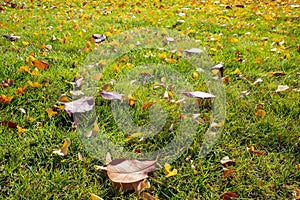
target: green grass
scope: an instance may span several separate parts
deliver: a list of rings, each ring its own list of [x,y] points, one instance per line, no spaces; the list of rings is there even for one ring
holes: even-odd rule
[[[86,6],[79,0],[67,1],[52,0],[37,2],[24,1],[16,3],[20,7],[24,5],[23,9],[0,5],[4,9],[0,14],[0,80],[14,79],[12,86],[5,88],[0,87],[0,95],[13,96],[13,100],[8,104],[0,104],[0,121],[9,120],[28,130],[19,135],[17,130],[0,124],[0,199],[90,199],[90,193],[94,193],[105,199],[141,199],[139,195],[131,192],[115,191],[105,174],[95,170],[94,165],[104,165],[88,151],[80,139],[77,131],[72,130],[72,119],[65,111],[58,111],[57,115],[49,118],[45,108],[54,108],[60,95],[64,93],[71,97],[69,92],[74,87],[70,84],[79,74],[80,65],[97,45],[90,41],[90,37],[96,33],[108,35],[108,41],[119,33],[137,27],[156,27],[176,30],[198,41],[199,45],[206,48],[214,63],[225,62],[224,75],[232,78],[226,85],[226,121],[219,140],[210,153],[204,159],[198,157],[205,131],[209,124],[201,125],[191,146],[171,165],[179,171],[176,176],[166,178],[163,169],[157,169],[150,181],[152,186],[147,191],[160,199],[220,199],[225,192],[236,192],[240,199],[292,199],[292,193],[300,184],[300,170],[294,167],[300,163],[300,144],[296,145],[300,135],[300,93],[291,89],[300,88],[299,16],[300,8],[292,8],[293,1],[273,1],[269,3],[245,3],[246,8],[237,8],[231,1],[221,3],[232,6],[232,10],[210,1],[205,2],[181,1],[162,2],[158,1],[123,1],[87,1]],[[169,104],[162,100],[164,88],[154,89],[151,84],[141,87],[132,94],[136,99],[135,104],[130,110],[133,121],[142,126],[149,124],[148,112],[140,108],[145,103],[158,99],[168,114],[166,125],[162,132],[141,142],[136,138],[126,143],[127,136],[117,124],[111,112],[111,103],[96,95],[96,107],[100,129],[106,132],[111,141],[123,146],[127,150],[132,152],[137,149],[144,151],[151,151],[162,146],[176,136],[178,123],[174,123],[174,130],[168,130],[172,122],[178,120],[179,106]],[[131,69],[149,62],[166,65],[182,74],[196,90],[208,91],[203,78],[194,79],[189,65],[173,55],[180,62],[171,64],[160,59],[158,55],[164,51],[153,49],[153,56],[146,59],[147,51],[134,51],[127,54],[128,58],[124,61],[118,60],[105,68],[102,79],[98,82],[99,89],[112,79],[119,80]],[[45,70],[39,70],[39,76],[34,76],[25,72],[18,72],[19,67],[31,64],[25,60],[31,52],[35,53],[35,59],[47,61],[51,67]],[[225,155],[236,161],[235,165],[228,167],[235,170],[233,177],[225,180],[223,176],[223,168],[220,161]],[[72,140],[68,155],[64,157],[53,155],[52,151],[61,147],[63,140],[68,137]],[[200,104],[202,119],[211,117],[210,102]],[[267,115],[263,117],[256,117],[256,106],[262,102]],[[30,87],[28,81],[43,83],[49,82],[49,87],[44,86],[40,89]],[[2,35],[13,34],[22,37],[14,42],[6,40]],[[264,153],[260,156],[256,156],[245,149],[252,146]],[[274,92],[278,85],[288,85],[290,89],[280,93]],[[16,90],[24,85],[28,86],[24,95],[15,95]],[[250,81],[232,74],[237,67]],[[281,70],[286,75],[269,77],[267,73]],[[233,60],[239,51],[245,63]],[[255,86],[251,84],[258,78],[262,78],[263,82]],[[52,44],[52,50],[46,51],[43,46]],[[245,97],[239,93],[246,90],[251,93]],[[112,14],[104,14],[104,9],[112,11]],[[273,48],[280,49],[280,53],[272,52]],[[56,35],[57,41],[51,41],[52,35]],[[78,153],[83,154],[83,159],[78,160]],[[21,113],[20,108],[26,109],[26,114]],[[187,15],[182,17],[177,14],[182,12]],[[282,42],[282,46],[271,43]],[[190,155],[191,161],[184,160]],[[256,62],[256,58],[261,58],[261,62]],[[186,22],[178,23],[179,18]],[[21,42],[29,42],[27,46]],[[116,72],[116,65],[120,71]]]

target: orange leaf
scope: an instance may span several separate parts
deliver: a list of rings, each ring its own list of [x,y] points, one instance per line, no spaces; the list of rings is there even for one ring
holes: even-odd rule
[[[264,153],[261,151],[255,150],[253,146],[252,145],[249,149],[247,146],[247,151],[250,151],[248,152],[253,153],[258,156],[260,156]]]
[[[50,118],[55,115],[58,114],[55,110],[54,112],[52,108],[47,108],[46,111],[48,114],[49,119]]]
[[[23,128],[19,126],[17,126],[18,132],[18,134],[22,134],[28,129]]]
[[[255,114],[256,116],[261,117],[265,116],[266,114],[266,112],[264,110],[260,109],[259,108]]]
[[[33,60],[32,62],[34,66],[38,68],[39,69],[45,69],[49,68],[49,64],[42,61],[37,60]]]
[[[148,109],[150,107],[157,102],[149,102],[144,104],[143,104],[142,108],[144,109]]]
[[[6,104],[10,103],[13,98],[12,96],[6,96],[2,94],[0,97],[0,104]]]
[[[22,87],[17,89],[16,91],[16,95],[23,95],[24,94],[26,89],[27,89],[27,86],[26,85]]]
[[[233,176],[234,178],[233,173],[235,170],[226,168],[223,168],[224,172],[223,170],[223,175],[225,180],[228,178],[233,178]]]
[[[66,138],[64,141],[64,143],[62,147],[58,150],[54,150],[53,153],[56,154],[63,156],[67,155],[68,151],[68,148],[71,144],[71,142],[69,138]]]

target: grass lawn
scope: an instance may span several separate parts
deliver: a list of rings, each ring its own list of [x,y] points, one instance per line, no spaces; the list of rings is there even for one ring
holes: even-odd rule
[[[279,0],[262,2],[241,0],[238,4],[231,1],[193,1],[189,0],[173,1],[144,0],[140,1],[99,1],[59,0],[25,1],[4,0],[0,5],[0,178],[0,199],[90,199],[91,193],[96,194],[104,199],[143,199],[142,195],[132,192],[115,190],[106,174],[95,169],[94,165],[104,165],[103,161],[94,156],[81,140],[79,131],[75,129],[74,118],[70,117],[58,101],[62,93],[72,100],[73,82],[86,75],[81,70],[82,64],[95,48],[100,49],[124,31],[147,27],[165,28],[170,31],[175,31],[195,41],[194,46],[204,48],[214,64],[224,63],[223,83],[226,95],[226,119],[219,139],[205,158],[198,157],[205,133],[212,119],[211,100],[199,101],[199,125],[192,143],[180,157],[170,164],[178,173],[167,178],[163,168],[157,168],[150,179],[151,187],[145,190],[157,199],[232,199],[223,194],[230,192],[237,194],[233,199],[300,199],[300,194],[293,195],[300,191],[300,145],[300,3],[295,0]],[[112,102],[101,97],[100,92],[105,89],[111,91],[117,89],[117,83],[129,72],[140,66],[146,66],[150,63],[174,69],[188,81],[193,90],[209,92],[201,73],[182,60],[179,53],[165,52],[161,49],[144,49],[139,51],[131,51],[106,65],[102,72],[93,76],[97,81],[95,97],[98,127],[113,142],[136,154],[159,149],[176,137],[180,114],[179,105],[170,103],[171,99],[178,100],[171,86],[166,86],[166,81],[161,68],[154,69],[150,73],[158,78],[154,84],[161,84],[157,88],[148,82],[131,93],[131,97],[126,96],[124,102],[129,102],[129,112],[133,122],[140,126],[148,126],[150,119],[146,103],[154,102],[164,108],[168,117],[161,132],[142,141],[135,135],[128,137],[128,129],[121,128],[112,112]],[[67,137],[72,141],[68,153],[65,157],[53,154],[53,150],[60,148]],[[92,34],[104,34],[107,39],[101,43],[95,43]],[[220,161],[226,155],[235,162],[228,166],[223,166]],[[169,101],[163,98],[167,89]],[[21,38],[5,38],[13,34]],[[288,86],[280,91],[279,85]]]

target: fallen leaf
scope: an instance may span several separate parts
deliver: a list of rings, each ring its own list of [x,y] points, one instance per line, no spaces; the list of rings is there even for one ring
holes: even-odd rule
[[[276,88],[276,92],[281,92],[286,90],[289,89],[289,86],[285,85],[279,85],[277,89]]]
[[[258,85],[256,84],[263,82],[263,79],[259,78],[254,82],[253,83],[254,85]]]
[[[91,199],[94,200],[104,200],[104,199],[92,193],[91,194]]]
[[[236,193],[230,192],[226,192],[225,194],[224,192],[222,199],[225,200],[232,200],[232,197],[236,197],[237,199],[238,195]]]
[[[229,83],[230,79],[231,79],[230,76],[226,76],[222,78],[222,82],[225,84]]]
[[[13,98],[13,96],[7,96],[3,94],[0,96],[0,104],[9,104]]]
[[[242,74],[240,70],[237,68],[236,68],[234,72],[232,73],[236,75],[241,75]]]
[[[129,97],[128,104],[128,105],[132,107],[133,105],[134,107],[135,101],[136,99],[133,97]]]
[[[2,84],[0,84],[0,87],[5,88],[9,87],[10,86],[14,83],[14,80],[10,79],[4,79],[2,82]]]
[[[94,40],[96,43],[100,43],[104,41],[105,41],[106,37],[104,34],[93,34],[92,36]]]
[[[295,200],[299,200],[300,198],[300,189],[299,188],[295,188],[294,192],[293,193],[294,198]]]
[[[223,168],[223,175],[225,180],[227,180],[229,178],[233,178],[234,177],[233,172],[236,170],[233,169]]]
[[[150,194],[146,192],[143,192],[142,194],[143,200],[158,200],[158,198],[154,197]]]
[[[222,158],[221,161],[220,161],[223,166],[228,167],[228,166],[230,163],[234,163],[233,159],[232,161],[228,156],[226,156]]]
[[[259,108],[255,114],[256,116],[261,117],[265,116],[266,114],[266,112],[264,110],[260,109]]]
[[[59,113],[55,111],[54,112],[52,108],[46,108],[46,112],[47,112],[49,118],[53,118],[51,117],[54,116]]]
[[[5,38],[11,41],[15,41],[21,38],[19,37],[21,36],[16,36],[13,34],[9,35],[5,35],[2,37],[6,37]]]
[[[71,116],[71,114],[76,113],[84,113],[89,111],[93,109],[95,103],[94,101],[94,97],[87,97],[85,96],[77,100],[71,102],[65,103],[65,107],[64,108],[67,113]]]
[[[285,73],[283,72],[269,72],[268,75],[268,77],[281,76],[285,75]]]
[[[253,146],[252,145],[249,149],[247,146],[246,150],[251,153],[253,153],[258,156],[260,156],[264,153],[261,151],[255,150]]]
[[[34,66],[38,68],[39,69],[45,69],[49,68],[49,64],[42,61],[37,60],[33,60],[32,62]]]
[[[149,102],[142,105],[143,110],[144,109],[147,109],[156,103],[157,102]]]
[[[23,128],[19,126],[17,126],[18,134],[22,134],[28,129]]]
[[[106,99],[107,100],[122,100],[124,96],[123,94],[120,94],[116,92],[112,92],[102,91],[100,94],[102,98]]]
[[[18,70],[18,72],[26,72],[30,73],[30,69],[29,66],[25,65],[27,66],[21,66]]]
[[[204,51],[198,48],[192,48],[188,50],[185,50],[185,52],[193,54],[191,53],[201,53]]]
[[[64,143],[62,147],[58,150],[54,150],[53,153],[61,156],[66,156],[68,152],[68,148],[71,144],[71,142],[69,138],[66,138],[64,141]]]
[[[93,124],[93,129],[89,132],[87,133],[86,137],[88,137],[88,138],[92,136],[96,136],[97,135],[99,131],[99,127],[97,122],[97,118],[96,118]]]
[[[64,103],[70,102],[70,100],[67,96],[66,94],[61,94],[58,101]]]
[[[193,92],[185,92],[181,93],[188,97],[192,98],[196,98],[209,99],[215,98],[215,96],[209,93],[208,93],[197,91]]]
[[[42,88],[42,85],[40,83],[36,82],[28,81],[28,83],[31,87],[38,88]]]
[[[6,125],[10,128],[17,128],[17,123],[11,121],[5,120],[1,122],[1,125]]]
[[[224,64],[225,63],[221,62],[211,68],[212,72],[215,74],[219,74],[220,77],[223,77],[224,65]]]
[[[173,169],[171,172],[171,165],[167,163],[164,165],[164,171],[167,178],[173,176],[177,175],[177,169]]]
[[[141,132],[137,132],[135,133],[134,133],[130,135],[126,138],[126,142],[130,141],[135,138],[138,137],[142,136],[143,134]]]

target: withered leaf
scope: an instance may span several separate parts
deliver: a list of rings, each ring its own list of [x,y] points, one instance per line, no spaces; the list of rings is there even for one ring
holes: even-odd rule
[[[198,48],[192,48],[188,50],[185,50],[185,52],[193,54],[191,53],[201,53],[204,51]]]
[[[223,175],[225,180],[227,180],[229,178],[233,178],[234,177],[233,172],[236,170],[233,169],[223,168]]]
[[[42,61],[37,60],[33,60],[32,62],[35,67],[39,69],[45,69],[49,68],[49,64]]]
[[[152,105],[156,103],[157,102],[149,102],[142,105],[143,110],[144,109],[147,109],[152,106]]]
[[[102,35],[100,34],[93,34],[92,36],[96,43],[100,43],[104,41],[105,41],[106,37],[103,33]]]
[[[54,150],[53,153],[61,156],[66,156],[68,152],[68,148],[71,144],[71,142],[69,138],[66,138],[64,141],[64,143],[62,147],[58,150]]]
[[[249,149],[247,146],[246,150],[247,148],[247,152],[248,150],[249,152],[254,154],[258,156],[259,156],[263,155],[263,152],[261,151],[255,150],[253,146],[252,145]]]
[[[1,122],[1,125],[6,125],[10,128],[17,128],[17,123],[6,120],[5,120]]]
[[[147,178],[148,178],[149,174],[153,172],[156,167],[157,160],[150,161],[128,160],[127,160],[123,158],[119,158],[112,161],[107,165],[107,173],[110,180],[116,183],[132,183],[143,180]]]
[[[14,80],[10,79],[4,79],[2,82],[2,84],[0,84],[0,88],[1,87],[5,88],[11,86],[13,84]]]
[[[95,103],[94,101],[94,97],[87,97],[85,96],[77,100],[71,102],[65,103],[65,107],[64,108],[67,113],[71,116],[71,114],[76,113],[84,113],[89,111],[93,109]]]
[[[222,158],[221,161],[220,161],[223,166],[228,167],[228,166],[230,163],[234,163],[233,159],[232,161],[228,156],[226,156]]]
[[[196,98],[209,99],[215,98],[215,96],[209,93],[208,93],[197,91],[193,92],[185,92],[181,93],[188,97],[192,98]]]
[[[106,99],[107,100],[122,100],[124,96],[123,94],[120,94],[116,92],[112,92],[102,91],[100,94],[102,98]]]
[[[143,192],[142,195],[144,200],[158,200],[158,198],[154,197],[150,194],[146,192]]]
[[[16,36],[13,34],[9,35],[6,35],[2,36],[9,40],[12,41],[16,41],[14,40],[20,39],[20,36]]]
[[[223,77],[224,65],[224,64],[225,63],[221,62],[211,68],[212,72],[215,73],[215,71],[222,77]]]
[[[238,195],[235,193],[231,192],[227,192],[223,194],[223,198],[221,199],[226,200],[232,200],[232,197],[236,197],[237,199]]]

